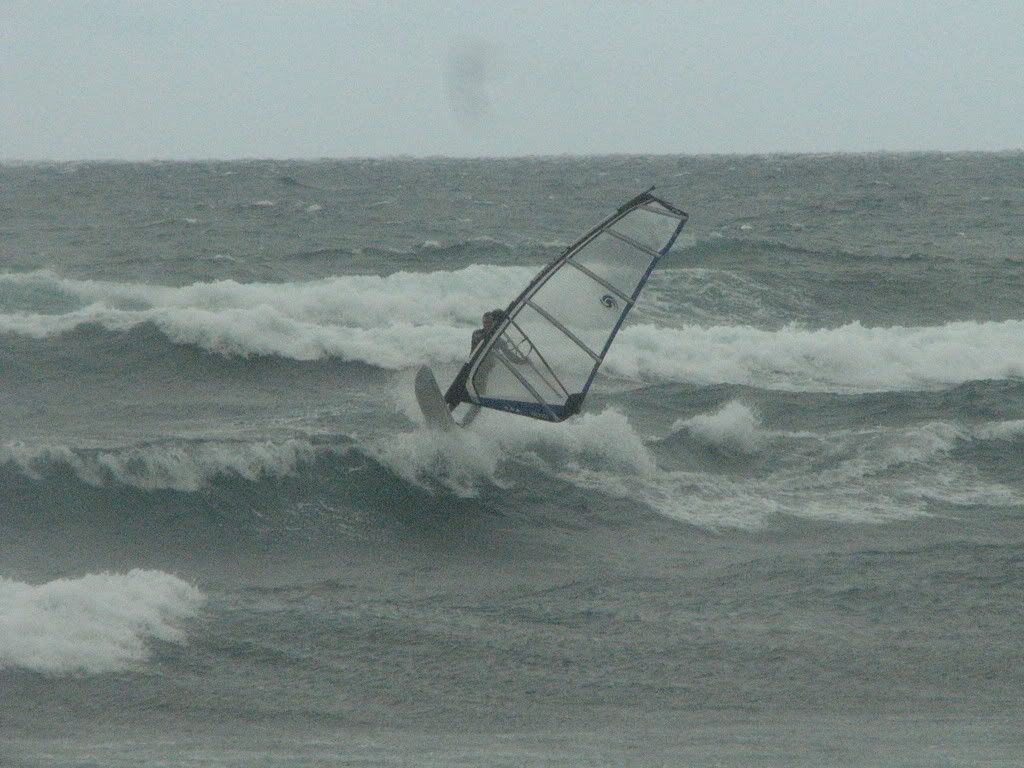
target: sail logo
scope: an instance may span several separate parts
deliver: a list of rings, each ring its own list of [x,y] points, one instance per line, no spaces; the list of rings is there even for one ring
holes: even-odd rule
[[[610,294],[604,294],[600,300],[601,304],[607,308],[612,309],[618,309],[618,303],[614,297]]]

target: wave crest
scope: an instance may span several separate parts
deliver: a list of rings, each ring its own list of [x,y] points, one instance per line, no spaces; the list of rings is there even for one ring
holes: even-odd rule
[[[534,273],[531,268],[476,265],[459,270],[424,273],[399,272],[386,276],[344,276],[306,282],[241,284],[230,280],[176,287],[64,279],[48,271],[0,275],[0,289],[25,293],[15,304],[50,304],[50,311],[23,311],[0,314],[0,332],[46,339],[91,324],[119,333],[150,322],[176,344],[191,345],[226,356],[271,355],[298,360],[342,359],[394,370],[432,363],[455,363],[465,358],[469,332],[484,311],[503,304]],[[640,323],[627,325],[609,352],[603,371],[634,380],[745,384],[769,389],[852,392],[937,388],[982,379],[1004,379],[1024,376],[1024,320],[962,321],[936,326],[865,327],[856,321],[839,327],[815,329],[789,325],[774,330],[745,325],[687,325],[672,327]],[[674,320],[659,293],[672,284],[672,278],[653,293],[648,315],[668,324]]]
[[[755,414],[749,407],[738,401],[731,401],[712,414],[700,414],[685,420],[677,420],[672,426],[672,431],[685,430],[713,446],[748,453],[755,453],[760,449],[765,441],[765,435]]]
[[[30,477],[38,478],[56,466],[67,466],[84,483],[94,486],[121,485],[146,490],[166,489],[187,492],[197,491],[219,476],[235,476],[253,482],[270,477],[278,478],[293,474],[301,462],[312,460],[318,449],[306,440],[290,439],[279,442],[267,441],[250,442],[226,441],[174,441],[148,444],[115,449],[76,449],[62,445],[27,445],[23,443],[8,443],[0,447],[0,462],[13,464]]]
[[[555,424],[488,413],[481,414],[471,429],[442,433],[423,429],[386,438],[371,449],[374,456],[398,475],[411,482],[439,484],[462,496],[475,496],[483,483],[507,488],[512,482],[499,476],[499,468],[505,461],[535,467],[572,471],[581,466],[610,466],[614,471],[648,476],[656,471],[655,459],[626,417],[614,410],[609,409],[597,414],[585,414],[569,422]]]
[[[658,381],[743,384],[768,389],[811,391],[859,392],[935,388],[976,380],[1024,377],[1024,321],[1008,320],[999,322],[955,322],[939,326],[870,328],[856,322],[835,328],[811,330],[790,325],[775,331],[745,326],[730,326],[666,328],[649,325],[626,326],[607,357],[606,370],[626,377]]]

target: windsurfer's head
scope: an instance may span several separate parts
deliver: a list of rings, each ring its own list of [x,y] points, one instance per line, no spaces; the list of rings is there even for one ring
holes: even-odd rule
[[[488,330],[505,318],[505,311],[499,308],[485,313],[482,318],[483,327]]]

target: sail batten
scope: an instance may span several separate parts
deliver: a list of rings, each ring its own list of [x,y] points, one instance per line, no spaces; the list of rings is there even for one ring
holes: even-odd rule
[[[641,243],[639,243],[628,236],[619,232],[612,228],[610,228],[605,231],[610,235],[646,254],[656,259],[660,258],[661,254]]]
[[[601,362],[601,357],[582,341],[558,320],[548,313],[541,307],[534,305],[531,301],[527,301],[527,305],[542,315],[558,329],[573,341],[596,361]]]
[[[452,406],[463,402],[550,421],[561,421],[579,411],[609,347],[660,258],[671,248],[687,219],[687,214],[647,191],[635,197],[572,244],[537,275],[507,309],[505,317],[477,347],[444,398]]]
[[[625,302],[632,304],[632,298],[623,293],[617,288],[585,267],[574,261],[569,260],[568,264],[589,277],[613,293]]]

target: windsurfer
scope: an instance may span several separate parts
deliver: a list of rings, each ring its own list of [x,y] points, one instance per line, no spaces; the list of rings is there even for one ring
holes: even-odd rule
[[[604,356],[659,258],[671,249],[688,215],[647,191],[628,201],[543,268],[506,310],[491,310],[483,315],[480,327],[472,332],[470,355],[442,398],[450,414],[464,404],[470,406],[469,415],[462,423],[465,427],[482,407],[559,423],[579,411]]]

